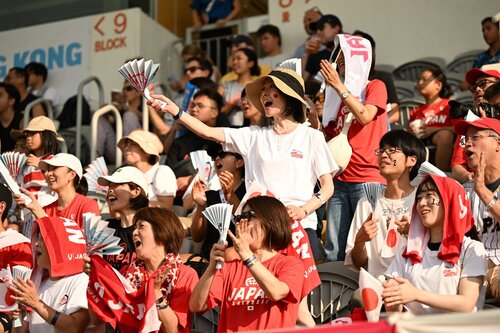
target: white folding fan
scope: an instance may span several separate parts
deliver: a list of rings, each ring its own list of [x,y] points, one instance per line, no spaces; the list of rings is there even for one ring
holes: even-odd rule
[[[102,186],[97,183],[97,179],[102,176],[108,176],[109,174],[107,166],[103,157],[99,157],[91,163],[86,169],[84,176],[86,178],[88,185],[88,189],[90,192],[103,193],[107,193],[107,186]]]
[[[416,177],[410,182],[412,186],[418,186],[427,175],[432,174],[437,175],[443,177],[447,177],[445,173],[441,170],[429,162],[425,160],[421,165],[418,171],[418,173]]]
[[[31,199],[26,195],[20,191],[20,187],[19,186],[15,180],[11,175],[8,169],[5,165],[3,161],[3,160],[0,159],[0,174],[3,178],[4,179],[6,184],[9,188],[13,194],[19,194],[25,201],[25,205],[29,205],[31,203]]]
[[[15,279],[20,278],[25,281],[29,279],[31,277],[32,269],[29,268],[25,266],[19,265],[17,265],[12,267],[12,278]],[[22,317],[22,312],[19,317],[13,321],[13,327],[21,327],[22,325],[23,318]]]
[[[25,164],[27,159],[27,157],[25,154],[17,152],[6,152],[0,155],[0,156],[3,162],[7,168],[11,176],[14,180],[16,180]]]
[[[208,190],[214,190],[216,191],[221,189],[220,182],[215,169],[214,163],[211,158],[205,150],[199,150],[190,153],[191,162],[193,166],[197,171],[200,179],[208,186]]]
[[[92,213],[87,213],[83,215],[84,229],[85,235],[87,242],[87,254],[115,255],[122,252],[123,248],[118,245],[120,238],[114,235],[115,230],[108,227],[108,222],[100,219],[102,218]]]
[[[372,212],[376,211],[375,210],[376,202],[380,191],[385,188],[385,186],[379,183],[373,182],[368,182],[362,184],[364,192],[372,208]]]
[[[153,80],[159,68],[160,64],[154,64],[152,60],[147,60],[141,59],[139,60],[135,59],[126,63],[119,68],[118,72],[127,80],[148,100],[152,100],[148,88],[149,85]],[[160,101],[162,109],[167,103]]]
[[[284,61],[277,66],[277,68],[285,69],[289,69],[293,70],[300,76],[302,76],[302,62],[300,58],[291,58]]]
[[[233,205],[224,203],[220,203],[207,207],[202,213],[213,226],[218,230],[220,234],[219,241],[220,244],[224,244],[226,240],[232,216]],[[216,269],[221,269],[223,264],[221,261],[216,264]]]

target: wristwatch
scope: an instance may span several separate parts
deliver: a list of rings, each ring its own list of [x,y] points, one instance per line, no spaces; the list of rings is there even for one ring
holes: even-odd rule
[[[341,100],[343,100],[347,99],[350,94],[350,92],[348,91],[346,91],[342,93],[341,96]]]

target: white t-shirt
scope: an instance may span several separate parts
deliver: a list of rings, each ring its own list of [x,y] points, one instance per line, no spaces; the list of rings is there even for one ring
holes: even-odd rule
[[[150,201],[157,201],[159,196],[175,196],[177,189],[177,184],[175,175],[171,169],[171,168],[165,165],[160,165],[157,163],[150,168],[145,174],[146,178],[148,182],[148,197]]]
[[[260,66],[263,64],[268,66],[274,69],[283,62],[291,57],[290,55],[282,53],[279,54],[274,56],[268,56],[260,58],[258,58],[258,62]]]
[[[47,279],[43,281],[38,291],[38,295],[43,302],[55,310],[69,315],[81,309],[88,309],[86,291],[89,278],[84,272],[56,280]],[[55,328],[48,323],[34,311],[24,319],[29,322],[29,333],[56,333]]]
[[[397,255],[385,273],[391,276],[399,276],[409,280],[416,288],[443,295],[456,295],[460,278],[465,277],[481,277],[486,275],[487,267],[486,253],[483,244],[468,237],[464,237],[460,256],[457,264],[453,265],[447,262],[443,261],[437,257],[439,251],[431,251],[426,246],[421,263],[412,265],[410,259],[405,259],[402,255],[404,248]],[[410,312],[417,315],[439,313],[445,312],[417,302],[411,302],[405,305]],[[483,307],[484,303],[484,297],[485,287],[482,290],[475,307],[474,312]],[[464,268],[460,271],[461,265]]]
[[[403,216],[407,217],[409,222],[411,219],[411,213],[415,197],[416,189],[409,195],[401,199],[389,199],[384,197],[385,189],[381,189],[378,194],[378,199],[375,206],[375,211],[371,218],[379,220],[378,227],[378,231],[375,238],[365,244],[368,260],[366,270],[376,277],[383,274],[392,261],[394,257],[382,257],[381,252],[384,245],[388,230],[387,227],[387,218],[391,219],[394,213],[396,220],[401,220]],[[365,195],[359,201],[357,205],[347,239],[345,263],[344,265],[358,272],[352,261],[351,252],[354,246],[357,233],[372,211],[372,207]],[[406,239],[399,234],[400,240],[399,244],[402,248],[406,246]]]
[[[225,139],[224,150],[238,153],[243,156],[245,164],[245,182],[248,189],[252,181],[257,181],[275,195],[286,205],[295,205],[300,206],[310,200],[314,192],[314,187],[318,179],[323,175],[335,173],[339,168],[332,157],[322,133],[303,124],[299,124],[295,130],[285,135],[278,135],[273,131],[272,126],[266,127],[252,126],[238,129],[224,128]],[[312,213],[301,221],[302,227],[316,229],[317,221],[316,214]]]

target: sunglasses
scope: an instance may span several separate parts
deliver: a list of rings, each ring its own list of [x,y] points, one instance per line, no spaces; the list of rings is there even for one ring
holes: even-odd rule
[[[252,211],[248,211],[244,212],[239,215],[235,215],[234,217],[234,221],[235,223],[239,223],[242,219],[250,220],[250,218],[255,217],[255,213]]]
[[[313,102],[315,103],[319,102],[320,103],[324,103],[325,99],[325,94],[323,93],[319,95],[315,97],[314,96]]]
[[[226,152],[221,150],[221,151],[218,152],[216,156],[220,158],[221,159],[222,159],[229,155],[233,156],[238,157],[235,153],[230,152]]]
[[[194,67],[190,67],[184,68],[184,73],[186,74],[190,72],[194,72],[199,69],[203,69],[200,67],[192,66]]]
[[[122,89],[124,91],[130,91],[128,92],[135,90],[135,88],[131,86],[127,86]]]

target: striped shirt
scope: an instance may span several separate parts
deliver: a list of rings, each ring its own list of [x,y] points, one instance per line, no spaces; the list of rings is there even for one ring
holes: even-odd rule
[[[480,240],[483,242],[485,248],[489,259],[491,259],[495,265],[500,265],[500,222],[493,216],[489,210],[485,208],[485,205],[473,190],[474,180],[472,180],[463,184],[471,204],[472,214],[474,218],[477,231],[478,231]],[[500,186],[493,190],[494,198],[499,199],[499,194]]]

